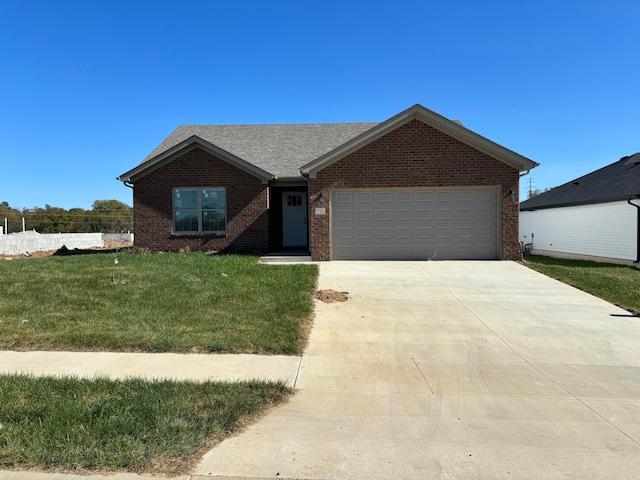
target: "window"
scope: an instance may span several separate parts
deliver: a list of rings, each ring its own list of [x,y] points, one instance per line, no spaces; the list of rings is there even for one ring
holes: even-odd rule
[[[174,227],[174,233],[222,233],[226,231],[226,192],[224,188],[174,188],[173,193]]]
[[[302,195],[287,195],[287,206],[302,206]]]

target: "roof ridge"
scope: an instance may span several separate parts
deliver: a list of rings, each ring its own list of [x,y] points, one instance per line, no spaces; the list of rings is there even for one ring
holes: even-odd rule
[[[377,121],[367,121],[363,122],[327,122],[305,123],[267,123],[245,124],[181,124],[176,128],[185,127],[244,127],[267,126],[284,126],[288,127],[293,126],[303,126],[326,125],[364,125],[368,124],[375,125],[381,123]]]

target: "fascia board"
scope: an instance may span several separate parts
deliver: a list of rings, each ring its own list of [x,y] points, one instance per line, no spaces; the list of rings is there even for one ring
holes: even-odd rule
[[[270,173],[208,142],[197,136],[192,136],[148,161],[116,178],[120,181],[132,183],[172,161],[191,150],[199,147],[238,168],[260,179],[265,184],[277,177]]]
[[[417,119],[450,136],[522,172],[535,168],[539,164],[497,144],[420,105],[413,106],[358,136],[332,151],[305,165],[301,169],[301,173],[310,177],[315,177],[315,173],[370,143],[411,120]]]

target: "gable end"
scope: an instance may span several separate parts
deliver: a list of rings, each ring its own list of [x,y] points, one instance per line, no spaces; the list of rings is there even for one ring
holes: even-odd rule
[[[199,148],[225,161],[235,167],[260,179],[264,185],[276,178],[274,175],[208,142],[197,136],[192,136],[157,156],[139,165],[133,169],[116,178],[117,180],[128,183],[134,183],[141,178],[195,149]]]
[[[343,158],[413,120],[418,120],[453,138],[514,168],[521,172],[530,170],[539,164],[483,137],[467,129],[460,124],[450,120],[420,105],[416,105],[374,127],[330,152],[305,165],[301,169],[302,174],[311,178],[315,178],[316,173]]]

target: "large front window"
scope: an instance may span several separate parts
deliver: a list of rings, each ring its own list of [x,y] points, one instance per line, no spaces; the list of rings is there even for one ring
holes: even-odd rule
[[[224,233],[226,229],[226,188],[218,187],[216,188],[173,188],[174,233]]]

